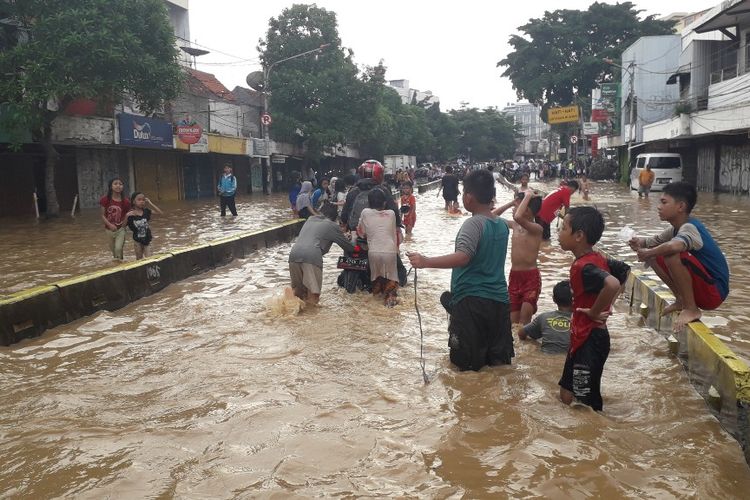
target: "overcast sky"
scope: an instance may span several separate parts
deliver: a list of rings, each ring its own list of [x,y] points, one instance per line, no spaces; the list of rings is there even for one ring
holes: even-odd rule
[[[355,62],[361,67],[376,64],[382,59],[387,67],[387,79],[408,79],[412,88],[431,91],[440,98],[442,110],[458,108],[463,100],[475,107],[502,106],[517,100],[510,81],[500,76],[504,69],[495,66],[511,50],[507,43],[509,36],[530,19],[543,16],[544,11],[561,8],[585,9],[593,2],[580,0],[557,1],[541,0],[512,1],[464,0],[444,5],[434,1],[420,0],[317,0],[317,5],[337,13],[339,33],[344,46],[353,49]],[[245,86],[245,75],[259,69],[257,46],[259,38],[265,37],[270,17],[276,17],[286,8],[302,1],[278,0],[190,0],[190,25],[192,41],[214,51],[199,58],[198,69],[215,74],[230,90],[237,85]],[[634,3],[649,14],[665,15],[674,12],[693,12],[712,7],[718,3],[695,0],[668,0],[652,1],[638,0]]]

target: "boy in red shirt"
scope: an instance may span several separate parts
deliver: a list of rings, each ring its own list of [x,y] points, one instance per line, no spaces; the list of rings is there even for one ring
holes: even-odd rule
[[[573,315],[571,321],[571,341],[562,376],[559,382],[561,401],[570,405],[574,398],[598,411],[602,410],[603,404],[600,390],[603,368],[610,350],[610,338],[605,322],[611,314],[611,306],[628,274],[629,266],[623,262],[607,259],[592,248],[601,238],[605,225],[603,215],[594,207],[583,206],[572,208],[565,217],[558,237],[561,248],[572,252],[575,258],[570,271],[570,282],[573,293]]]
[[[579,189],[579,185],[577,181],[573,180],[563,182],[559,188],[548,195],[543,199],[541,208],[538,212],[536,222],[542,226],[543,230],[543,240],[550,240],[550,227],[551,223],[555,218],[558,211],[563,207],[569,208],[571,195]]]

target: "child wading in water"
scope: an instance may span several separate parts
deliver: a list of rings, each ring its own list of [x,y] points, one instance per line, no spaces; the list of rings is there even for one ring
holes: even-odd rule
[[[141,192],[134,192],[131,197],[132,210],[126,214],[127,225],[133,233],[134,249],[136,260],[151,256],[150,243],[152,239],[152,235],[149,222],[153,211],[145,206],[150,205],[154,212],[161,215],[162,211],[154,204]]]
[[[360,236],[367,238],[368,250],[368,258],[372,283],[372,295],[384,294],[386,307],[396,306],[399,277],[397,271],[398,247],[400,240],[400,232],[397,227],[394,211],[386,208],[386,195],[381,189],[371,189],[368,193],[368,201],[370,208],[364,208],[360,216],[357,232]]]
[[[512,324],[528,324],[537,309],[537,303],[541,290],[541,275],[537,266],[539,250],[542,243],[543,229],[541,225],[535,222],[535,217],[541,207],[542,199],[530,191],[518,192],[512,201],[492,211],[493,215],[499,216],[512,206],[516,207],[513,214],[513,221],[507,221],[513,232],[511,250],[511,269],[509,277],[510,314]]]
[[[407,235],[411,235],[414,226],[416,221],[416,200],[413,194],[413,186],[412,182],[407,180],[401,184],[401,194],[400,201],[401,211],[403,215],[403,223],[405,227],[405,231]]]
[[[560,381],[560,397],[563,403],[571,404],[574,398],[598,411],[602,411],[601,380],[604,366],[610,350],[610,338],[606,322],[611,313],[611,306],[628,274],[629,266],[619,261],[607,259],[592,248],[600,240],[606,224],[602,215],[595,207],[582,206],[571,209],[564,219],[558,238],[561,249],[573,252],[575,259],[570,269],[570,284],[573,294],[573,312],[571,326],[570,346]]]
[[[228,207],[233,217],[237,216],[237,212],[235,202],[235,197],[237,186],[237,178],[233,175],[231,166],[227,164],[223,169],[223,174],[219,181],[217,188],[220,196],[220,212],[221,216],[226,216],[226,210]]]
[[[120,178],[114,178],[109,182],[107,194],[100,199],[99,203],[101,207],[101,217],[104,222],[110,241],[110,248],[114,259],[123,260],[123,250],[125,238],[125,229],[126,215],[130,209],[130,202],[127,198],[123,197],[124,183]]]
[[[495,190],[492,174],[487,170],[476,170],[468,174],[464,180],[463,204],[473,215],[463,223],[456,238],[454,253],[436,257],[426,257],[418,253],[408,253],[413,268],[452,268],[451,291],[443,294],[440,300],[450,315],[449,332],[450,361],[461,370],[480,370],[483,366],[509,364],[514,354],[508,299],[508,293],[504,270],[509,230],[505,221],[491,214]]]
[[[690,215],[697,201],[697,194],[694,186],[685,182],[674,182],[665,186],[658,209],[659,217],[671,225],[660,234],[649,238],[631,238],[630,247],[637,252],[639,260],[648,262],[654,270],[675,295],[677,301],[663,310],[663,315],[679,311],[680,313],[674,325],[677,331],[690,322],[700,319],[701,309],[710,310],[717,309],[729,294],[729,271],[726,259],[706,227],[697,219]]]

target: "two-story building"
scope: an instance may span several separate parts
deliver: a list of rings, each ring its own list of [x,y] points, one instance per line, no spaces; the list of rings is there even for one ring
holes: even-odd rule
[[[657,121],[646,120],[636,133],[634,153],[655,151],[680,153],[683,158],[683,176],[702,190],[747,193],[750,189],[750,0],[728,0],[705,12],[685,28],[680,35],[679,58],[675,70],[666,74],[654,72],[661,80],[663,88],[672,90],[662,95],[671,97],[661,102],[664,112],[673,111]],[[639,95],[636,88],[637,115],[642,115],[643,105],[654,104],[655,100]],[[649,57],[672,57],[664,52],[654,51]],[[623,117],[628,110],[623,109]]]

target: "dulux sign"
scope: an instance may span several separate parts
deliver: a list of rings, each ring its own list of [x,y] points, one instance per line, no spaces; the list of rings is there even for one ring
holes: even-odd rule
[[[120,140],[120,144],[125,145],[165,149],[172,149],[173,145],[172,124],[160,119],[129,114],[125,113],[118,114],[118,121]]]

